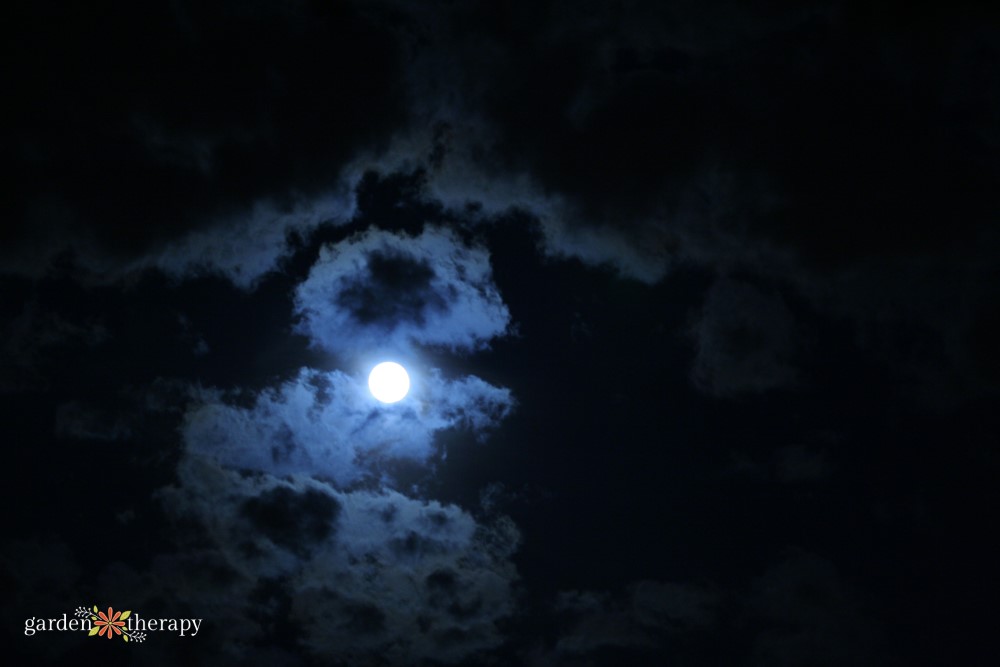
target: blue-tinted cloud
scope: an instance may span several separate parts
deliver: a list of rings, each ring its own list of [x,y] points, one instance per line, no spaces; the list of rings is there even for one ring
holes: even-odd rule
[[[439,228],[428,228],[420,236],[410,237],[370,230],[338,244],[325,246],[307,278],[296,290],[295,303],[300,319],[298,331],[310,337],[314,345],[330,351],[351,353],[372,348],[404,350],[414,345],[434,345],[456,350],[472,350],[484,347],[489,340],[506,332],[511,317],[492,280],[488,253],[484,248],[465,245],[450,232]]]
[[[308,474],[345,485],[367,476],[377,476],[380,466],[390,460],[426,461],[434,452],[434,435],[445,428],[464,427],[479,435],[509,413],[515,403],[508,389],[495,387],[473,376],[450,381],[434,370],[422,375],[414,372],[413,388],[405,400],[390,406],[379,403],[369,393],[364,378],[337,371],[326,372],[303,368],[294,379],[261,393],[250,408],[233,405],[215,390],[197,390],[196,401],[186,414],[182,434],[189,453],[206,456],[229,468],[256,470],[276,474]]]
[[[166,595],[214,611],[231,650],[245,657],[253,653],[252,645],[281,619],[271,618],[277,608],[295,628],[296,649],[322,660],[366,665],[375,658],[403,665],[426,661],[455,662],[502,643],[496,622],[514,611],[511,585],[518,575],[510,560],[519,540],[517,528],[502,516],[483,525],[459,507],[408,497],[393,489],[386,465],[396,461],[425,462],[436,453],[435,434],[460,427],[479,439],[515,406],[511,392],[476,377],[446,378],[438,369],[420,367],[419,344],[465,351],[478,349],[508,329],[509,313],[492,281],[487,251],[463,244],[447,230],[429,229],[415,239],[372,230],[322,249],[319,260],[294,294],[300,330],[317,346],[353,358],[354,372],[302,368],[294,378],[256,393],[250,402],[215,389],[194,388],[181,428],[184,450],[176,484],[159,494],[168,512],[193,528],[204,551],[161,558],[147,577],[156,581],[158,569],[174,586]],[[391,350],[406,358],[413,386],[405,399],[391,406],[380,403],[368,392],[364,362]],[[216,583],[186,573],[205,569],[222,573]]]
[[[353,216],[355,208],[353,194],[344,187],[340,191],[299,203],[290,210],[283,210],[271,202],[258,202],[249,210],[183,236],[140,258],[125,268],[125,272],[154,267],[177,279],[186,279],[207,275],[220,275],[242,289],[251,291],[266,274],[278,269],[280,260],[291,252],[288,239],[292,233],[307,236],[321,224],[344,222]]]
[[[198,455],[187,455],[179,467],[179,484],[160,493],[166,511],[176,518],[195,522],[204,547],[199,559],[224,575],[212,583],[172,557],[160,558],[153,569],[170,570],[171,591],[157,591],[156,572],[150,573],[151,594],[175,598],[212,615],[213,626],[234,652],[252,651],[251,643],[277,621],[289,621],[295,629],[295,643],[309,655],[363,665],[376,656],[393,664],[415,664],[427,659],[453,662],[498,645],[503,640],[495,623],[515,610],[511,585],[518,577],[510,559],[521,537],[511,522],[504,517],[484,525],[456,506],[414,499],[392,491],[340,491],[310,478],[245,475],[229,471]],[[269,594],[267,581],[283,583]],[[276,604],[278,597],[287,602],[287,607]]]
[[[252,291],[267,274],[281,270],[281,262],[295,250],[289,239],[293,236],[307,238],[321,225],[346,223],[355,215],[354,182],[338,181],[330,190],[308,198],[294,198],[291,204],[263,198],[246,201],[234,213],[205,220],[200,226],[162,241],[154,240],[139,254],[117,253],[92,240],[74,221],[70,212],[64,211],[56,204],[47,204],[38,227],[41,239],[12,253],[8,248],[0,249],[0,274],[11,274],[40,279],[52,271],[60,256],[71,253],[81,281],[93,284],[112,283],[133,278],[138,273],[151,269],[160,271],[171,278],[180,281],[211,275],[225,278],[242,290]]]

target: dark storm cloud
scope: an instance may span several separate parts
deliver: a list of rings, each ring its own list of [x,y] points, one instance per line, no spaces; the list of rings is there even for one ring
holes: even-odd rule
[[[58,406],[55,415],[55,434],[60,437],[69,437],[81,439],[110,441],[115,440],[126,440],[131,434],[131,428],[125,419],[101,408],[78,401],[69,401]]]
[[[558,639],[549,649],[534,649],[529,665],[608,665],[606,656],[634,656],[644,664],[700,665],[705,664],[792,665],[881,665],[891,654],[869,596],[850,581],[829,559],[793,548],[780,561],[770,564],[762,573],[748,581],[728,588],[715,585],[650,581],[640,581],[618,594],[571,590],[558,595],[553,611],[560,628]]]
[[[50,357],[54,349],[92,347],[106,340],[110,336],[107,329],[98,317],[71,320],[33,300],[27,300],[19,312],[0,325],[3,342],[0,348],[0,392],[8,393],[44,390],[48,384],[47,376],[57,365]]]
[[[0,622],[12,629],[22,628],[26,617],[34,615],[48,617],[48,612],[71,613],[75,606],[81,604],[78,585],[83,569],[72,547],[57,535],[43,532],[32,539],[5,538],[0,551],[0,578],[5,584],[5,604],[0,606]],[[73,650],[77,637],[61,639],[57,636],[42,644],[32,646],[31,663],[53,664]],[[15,645],[9,649],[15,658],[27,663],[24,655],[17,652],[24,647]]]
[[[492,338],[505,334],[509,323],[509,313],[493,283],[488,253],[484,248],[466,245],[444,228],[427,228],[421,235],[412,237],[377,231],[368,231],[335,245],[325,246],[307,278],[296,290],[296,308],[301,317],[299,331],[309,336],[315,345],[334,352],[355,353],[360,350],[409,351],[414,344],[442,346],[455,350],[472,350],[484,347]]]
[[[832,470],[832,464],[828,452],[824,449],[799,445],[795,445],[781,448],[774,453],[776,470],[779,481],[786,483],[805,483],[819,481],[829,476]]]
[[[516,207],[537,217],[547,253],[616,268],[625,277],[656,283],[678,267],[759,274],[796,292],[820,312],[854,321],[861,339],[931,397],[997,384],[998,374],[981,342],[995,327],[993,277],[1000,240],[990,229],[998,168],[991,120],[998,112],[996,25],[960,8],[910,12],[906,21],[836,1],[806,8],[796,4],[664,3],[633,1],[622,4],[549,2],[475,6],[434,3],[381,2],[352,6],[267,5],[250,12],[235,4],[206,9],[177,3],[154,17],[127,13],[111,18],[34,10],[16,19],[15,53],[30,53],[40,68],[14,77],[16,166],[12,220],[20,221],[6,249],[5,269],[38,275],[67,244],[91,271],[115,276],[129,268],[155,267],[179,277],[214,271],[249,289],[289,251],[285,236],[349,220],[355,210],[350,191],[370,168],[385,174],[423,172],[425,197],[463,220],[483,221]],[[898,325],[889,340],[877,341],[864,334],[888,321]],[[377,317],[370,292],[356,294],[361,316]],[[45,35],[56,47],[34,51],[32,36]],[[85,47],[95,49],[88,60],[69,57]],[[413,309],[434,304],[413,293]],[[927,340],[913,345],[914,329]]]
[[[997,117],[997,24],[960,7],[912,12],[904,22],[837,1],[808,7],[782,3],[752,8],[734,3],[590,3],[582,13],[577,4],[549,2],[472,9],[389,3],[411,18],[417,44],[407,71],[413,126],[396,135],[386,151],[359,156],[352,171],[426,169],[425,196],[459,215],[487,221],[513,208],[528,211],[538,219],[546,252],[613,267],[626,277],[656,283],[679,266],[759,276],[790,291],[821,315],[851,321],[859,343],[910,382],[914,396],[929,402],[997,387],[999,380],[991,355],[973,343],[992,327],[999,238],[993,229],[993,191],[1000,175],[990,119]],[[749,358],[717,357],[716,370],[746,388]],[[789,379],[788,360],[778,360],[779,374],[763,379],[761,388]],[[881,330],[882,341],[865,334]]]
[[[737,219],[715,225],[692,209],[703,181],[715,173],[737,173],[738,183],[757,188],[766,175],[719,163],[731,148],[719,123],[741,114],[747,102],[735,98],[731,88],[743,83],[748,58],[758,58],[755,42],[765,36],[786,35],[813,18],[810,10],[755,12],[727,3],[708,12],[694,5],[633,2],[624,7],[592,2],[584,13],[570,3],[495,6],[478,13],[461,7],[449,12],[399,3],[403,11],[415,15],[426,45],[415,53],[408,75],[414,113],[426,120],[379,157],[384,170],[422,162],[429,168],[428,188],[432,195],[457,210],[469,201],[494,212],[518,205],[534,212],[541,220],[549,251],[614,265],[630,276],[656,281],[674,260],[692,256],[723,227],[744,222]],[[715,202],[716,209],[731,215],[738,206],[767,207],[758,194],[749,201]]]
[[[647,581],[639,581],[632,585],[625,595],[615,599],[612,595],[578,591],[562,593],[556,602],[556,612],[564,617],[567,629],[555,645],[555,654],[560,655],[588,654],[605,647],[661,649],[678,636],[701,629],[711,628],[717,624],[722,595],[717,591],[696,584]]]
[[[794,318],[779,295],[762,291],[748,284],[731,280],[720,280],[710,290],[701,311],[690,332],[697,348],[692,376],[696,386],[708,394],[723,397],[793,386],[797,375],[794,365],[798,342]]]
[[[991,210],[987,174],[996,171],[979,136],[961,131],[957,142],[949,134],[954,112],[979,112],[984,119],[992,98],[975,90],[976,83],[993,92],[997,86],[977,60],[998,55],[989,46],[990,29],[963,22],[959,12],[871,30],[854,9],[832,2],[825,6],[773,5],[751,9],[732,3],[714,3],[710,9],[694,3],[631,2],[623,6],[592,2],[584,14],[576,4],[553,2],[448,12],[412,10],[428,23],[431,45],[418,55],[449,74],[432,80],[415,67],[410,79],[417,102],[438,103],[433,111],[450,123],[449,112],[457,117],[455,132],[442,135],[446,163],[451,145],[492,181],[529,183],[574,214],[566,223],[639,242],[647,225],[660,229],[661,249],[681,258],[696,254],[698,244],[745,241],[744,262],[768,242],[784,247],[812,261],[848,264],[860,256],[909,249],[933,250],[942,239],[970,241]],[[925,66],[924,91],[915,87],[913,71],[894,67],[896,58],[930,56],[937,48],[950,59],[948,67]],[[722,217],[713,219],[694,206],[698,198],[716,195],[702,186],[714,172],[733,179],[727,198],[711,203]],[[928,43],[927,29],[936,18],[940,44]],[[467,191],[475,199],[475,178]]]
[[[176,246],[199,245],[197,230],[206,225],[229,226],[228,239],[248,224],[231,218],[254,218],[253,206],[264,205],[286,212],[341,189],[340,172],[359,148],[379,145],[404,118],[399,47],[383,23],[347,3],[265,3],[249,8],[240,3],[203,4],[183,2],[101,11],[20,3],[5,10],[10,52],[7,98],[13,122],[4,126],[12,197],[5,199],[2,269],[39,275],[60,252],[69,251],[84,268],[106,274],[166,252],[168,265],[217,259],[202,247],[192,247],[193,257],[170,257],[184,253]],[[223,264],[260,263],[261,259],[220,258]],[[239,252],[252,251],[235,238],[228,245]],[[281,220],[265,224],[280,235]],[[261,225],[249,224],[261,244]],[[224,256],[227,244],[224,239],[217,253]]]
[[[725,476],[758,482],[775,482],[792,485],[811,484],[826,481],[837,469],[832,451],[837,443],[835,438],[828,434],[807,443],[782,446],[774,450],[767,459],[756,459],[744,452],[734,451],[730,453],[729,461],[724,472]]]
[[[12,587],[9,594],[15,597],[14,604],[4,605],[5,621],[14,623],[24,619],[9,618],[15,609],[51,607],[56,608],[68,602],[63,596],[70,590],[71,586],[81,574],[81,569],[71,547],[54,535],[47,535],[35,540],[5,540],[3,553],[0,564],[4,576],[12,583],[16,582],[17,586]]]
[[[747,611],[748,620],[756,630],[752,665],[791,666],[821,660],[821,664],[838,665],[848,664],[861,666],[884,664],[886,646],[881,645],[881,631],[873,621],[873,611],[866,602],[865,596],[828,560],[813,554],[796,551],[755,580]]]

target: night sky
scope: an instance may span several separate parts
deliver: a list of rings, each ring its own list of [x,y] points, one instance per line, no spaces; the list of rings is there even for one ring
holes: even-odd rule
[[[3,10],[4,186],[0,240],[0,412],[3,434],[2,618],[15,664],[204,665],[390,667],[832,667],[996,665],[1000,437],[1000,16],[973,3],[941,3],[932,11],[901,2],[494,1],[176,2],[7,3]],[[129,610],[150,618],[204,618],[197,636],[152,631],[143,643],[53,631],[22,634],[26,618],[59,618],[80,606]],[[383,405],[368,392],[368,371],[386,359],[404,365],[413,385],[403,401]]]

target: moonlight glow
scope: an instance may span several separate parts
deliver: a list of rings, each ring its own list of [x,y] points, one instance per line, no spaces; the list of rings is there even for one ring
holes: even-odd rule
[[[403,399],[409,391],[410,385],[409,377],[406,371],[400,364],[393,362],[382,362],[375,366],[369,375],[368,386],[373,396],[378,400],[384,403],[394,403]]]

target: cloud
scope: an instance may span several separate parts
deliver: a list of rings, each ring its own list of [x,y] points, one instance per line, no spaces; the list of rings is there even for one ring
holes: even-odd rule
[[[54,429],[56,436],[64,438],[68,437],[91,440],[113,441],[128,439],[132,434],[132,430],[126,418],[111,411],[80,401],[75,400],[60,404],[56,409]]]
[[[893,318],[903,320],[929,289],[945,292],[944,308],[918,313],[936,343],[951,347],[989,322],[999,237],[992,230],[996,134],[987,120],[996,117],[997,87],[982,59],[992,57],[995,32],[944,9],[932,21],[886,22],[873,31],[843,18],[836,3],[802,7],[789,4],[750,8],[731,2],[715,3],[710,11],[694,3],[630,2],[624,11],[606,3],[529,3],[490,8],[388,1],[340,6],[335,17],[303,8],[173,8],[145,29],[151,44],[182,42],[168,63],[99,22],[65,35],[49,30],[53,19],[28,12],[24,27],[29,50],[36,74],[23,70],[11,84],[15,113],[10,237],[3,238],[1,269],[37,277],[66,248],[83,264],[115,274],[123,266],[157,266],[174,276],[215,271],[247,289],[277,265],[288,229],[280,214],[258,224],[254,213],[231,225],[232,210],[250,211],[256,202],[310,201],[355,187],[365,170],[424,174],[426,196],[465,222],[520,209],[537,218],[546,253],[615,268],[623,276],[653,283],[680,267],[761,274],[798,291],[837,314],[844,312],[862,328],[877,327],[887,314],[872,314],[870,295],[890,305]],[[91,77],[63,66],[64,52],[89,48],[80,35],[136,55],[132,68],[104,68],[109,89],[134,91],[124,100],[80,84]],[[917,373],[931,376],[944,365],[974,385],[987,360],[948,353],[943,360],[919,359]],[[930,67],[939,43],[952,60],[949,67]],[[219,36],[207,27],[223,23],[241,28]],[[317,97],[317,80],[338,95]],[[243,53],[238,66],[218,53]],[[878,352],[900,348],[903,333]],[[930,41],[923,32],[931,24],[940,36]],[[198,112],[177,100],[199,99]],[[951,377],[928,379],[949,388]],[[986,382],[998,382],[994,365]]]
[[[799,345],[794,318],[778,294],[764,292],[746,283],[725,279],[717,282],[710,290],[701,311],[690,331],[696,347],[692,376],[696,386],[705,393],[722,397],[756,393],[793,386],[796,382],[797,372],[793,362]]]
[[[619,594],[590,591],[565,591],[557,596],[552,612],[559,625],[559,635],[550,649],[537,648],[533,653],[538,665],[566,665],[613,664],[630,657],[642,664],[736,664],[785,666],[810,664],[851,665],[883,664],[887,655],[882,628],[873,613],[868,596],[845,577],[829,559],[794,548],[758,576],[727,588],[690,582],[636,581]]]
[[[186,239],[262,202],[313,200],[336,188],[342,167],[361,150],[386,140],[405,121],[407,104],[400,93],[403,59],[398,38],[374,11],[347,3],[319,11],[299,6],[256,6],[252,12],[234,2],[208,7],[182,3],[143,12],[126,12],[115,27],[95,17],[77,16],[62,9],[49,14],[27,6],[17,17],[24,39],[12,46],[15,60],[26,63],[9,81],[14,121],[5,137],[11,144],[11,195],[5,202],[0,271],[39,276],[63,250],[75,255],[84,270],[113,274],[123,266],[161,262],[171,267],[208,259]],[[244,284],[268,264],[269,251],[248,239],[214,239],[222,268]],[[69,54],[89,54],[67,68]],[[245,259],[225,256],[230,250],[248,253]],[[116,60],[119,53],[131,54],[125,65]],[[218,32],[217,25],[232,25],[233,31]]]
[[[662,279],[672,267],[710,251],[716,256],[740,247],[740,231],[758,212],[766,212],[775,187],[761,188],[765,170],[748,171],[725,162],[745,141],[729,140],[718,119],[720,99],[739,117],[748,102],[732,92],[747,84],[741,68],[760,38],[788,39],[822,12],[799,9],[757,12],[726,4],[708,15],[695,6],[675,7],[665,13],[659,3],[634,2],[623,12],[592,2],[584,19],[568,3],[547,3],[544,18],[535,6],[510,6],[490,12],[448,11],[388,2],[410,21],[405,25],[424,46],[410,59],[404,79],[410,90],[412,123],[382,150],[362,153],[351,167],[355,171],[373,168],[386,173],[424,169],[428,197],[459,213],[494,215],[519,208],[540,220],[544,250],[553,256],[578,258],[589,264],[614,267],[624,276],[651,283]],[[704,199],[703,181],[718,172],[732,172],[731,195],[708,216],[695,200]],[[545,113],[528,113],[512,100],[537,99]],[[502,27],[510,22],[525,27],[516,47]],[[744,255],[760,255],[762,243],[752,243]]]
[[[838,469],[831,451],[838,443],[838,436],[832,432],[822,431],[808,435],[805,442],[779,447],[773,450],[767,459],[756,458],[745,451],[731,451],[723,474],[727,477],[749,481],[797,485],[824,482]]]
[[[117,253],[90,238],[85,231],[67,221],[53,235],[57,240],[35,245],[0,261],[0,272],[40,279],[53,272],[56,264],[70,260],[79,281],[88,284],[100,284],[132,279],[143,271],[156,269],[177,282],[211,275],[225,278],[241,290],[252,291],[267,274],[280,270],[282,260],[292,255],[298,240],[307,240],[321,225],[338,225],[349,221],[356,212],[352,186],[343,181],[336,189],[320,192],[309,198],[294,197],[292,203],[270,199],[259,199],[250,204],[230,207],[240,211],[201,221],[201,225],[175,235],[153,238],[140,253]]]
[[[996,388],[998,375],[988,353],[967,353],[995,319],[993,279],[1000,238],[993,229],[994,203],[987,175],[996,171],[995,134],[982,119],[996,117],[996,85],[980,63],[995,35],[947,11],[906,24],[880,23],[881,34],[842,20],[837,5],[744,7],[732,2],[703,7],[638,1],[622,11],[594,2],[583,15],[562,1],[536,6],[507,6],[486,12],[384,2],[405,17],[405,31],[423,46],[407,64],[411,122],[386,145],[359,153],[349,170],[424,174],[424,196],[459,218],[489,225],[513,210],[535,217],[547,255],[611,267],[624,277],[654,284],[679,269],[764,278],[833,320],[844,318],[857,329],[859,345],[891,364],[927,405]],[[789,381],[791,369],[785,360],[757,387],[748,376],[733,379],[732,393],[756,392]],[[947,69],[926,67],[935,60],[927,48],[941,41],[954,61]],[[521,25],[516,46],[506,28]],[[929,41],[923,31],[931,24],[939,37]]]
[[[81,574],[81,568],[71,547],[54,535],[42,535],[35,540],[9,539],[4,542],[3,556],[0,560],[0,567],[6,580],[18,583],[10,592],[13,599],[8,599],[1,608],[6,622],[16,622],[16,615],[27,609],[43,610],[49,607],[54,611],[72,601],[76,581]]]
[[[793,484],[818,481],[826,478],[831,474],[833,466],[828,453],[826,449],[802,445],[793,445],[778,449],[774,454],[776,473],[780,482]]]
[[[880,632],[866,606],[864,595],[843,576],[832,562],[814,554],[796,551],[775,565],[754,581],[746,612],[751,622],[760,627],[754,642],[752,664],[780,667],[813,663],[820,658],[825,665],[868,665],[883,664],[879,642]]]
[[[73,548],[56,535],[41,533],[30,539],[5,538],[0,552],[0,576],[5,582],[4,602],[0,607],[0,620],[6,627],[14,629],[22,627],[28,617],[60,617],[64,613],[72,614],[74,608],[85,601],[80,598],[89,588],[79,582],[85,569]],[[79,637],[66,633],[49,633],[42,642],[17,642],[9,648],[13,658],[20,664],[55,664],[66,655],[79,651]]]
[[[0,270],[38,277],[68,256],[87,271],[117,278],[124,268],[156,267],[177,278],[212,272],[249,290],[285,257],[287,233],[306,233],[328,217],[286,203],[344,198],[335,220],[346,221],[354,210],[346,195],[367,172],[422,174],[425,198],[462,223],[491,223],[513,210],[535,217],[546,254],[612,268],[625,277],[653,284],[688,266],[720,275],[759,275],[805,298],[824,314],[851,319],[862,341],[936,396],[998,386],[998,372],[985,353],[962,353],[994,328],[992,280],[1000,238],[992,230],[994,153],[997,88],[981,58],[991,58],[994,32],[942,11],[932,22],[941,38],[925,39],[926,20],[878,25],[884,35],[842,18],[836,3],[810,6],[675,5],[639,0],[623,11],[605,3],[528,3],[489,8],[389,1],[341,6],[335,18],[309,9],[261,8],[256,16],[234,7],[171,9],[146,31],[152,44],[181,41],[173,68],[101,24],[59,36],[48,16],[25,21],[25,33],[53,47],[30,52],[39,73],[12,81],[15,110],[12,227],[1,246]],[[64,49],[84,48],[79,34],[104,35],[102,43],[135,53],[134,69],[106,68],[109,89],[135,91],[127,100],[110,97],[78,83],[90,78],[62,66]],[[351,293],[343,294],[372,332],[380,318],[431,316],[436,304],[432,285],[383,311],[372,307],[375,293]],[[430,344],[463,347],[479,333],[450,331]],[[951,55],[950,67],[931,68],[937,43]],[[927,329],[918,351],[909,352],[907,335],[915,328]],[[403,326],[388,344],[423,343]],[[869,335],[888,321],[894,332],[884,344]],[[207,28],[222,22],[242,27],[221,37]],[[319,331],[311,331],[318,344],[344,349]],[[316,97],[316,81],[339,94]],[[218,53],[244,53],[238,67]],[[199,99],[197,114],[179,99]],[[387,256],[381,267],[406,268]],[[250,36],[267,30],[267,46]],[[938,306],[923,305],[928,292]]]
[[[317,193],[308,199],[297,195],[292,203],[265,198],[229,207],[240,211],[202,220],[199,226],[178,233],[151,238],[141,251],[126,253],[117,252],[96,241],[86,229],[74,223],[70,212],[50,202],[38,215],[47,218],[45,225],[53,229],[42,239],[22,242],[16,252],[0,253],[0,273],[40,279],[71,266],[77,279],[84,284],[104,284],[133,279],[144,270],[157,270],[174,280],[182,281],[207,276],[220,276],[244,291],[252,291],[267,274],[281,270],[281,261],[293,253],[299,240],[307,240],[321,225],[338,225],[349,221],[355,213],[353,185],[342,181],[337,188]]]
[[[475,350],[486,346],[489,340],[506,332],[511,317],[492,281],[488,252],[482,247],[464,245],[452,232],[439,228],[428,228],[419,236],[411,237],[373,230],[362,233],[338,244],[324,246],[307,279],[296,288],[295,299],[296,311],[302,317],[296,329],[310,338],[314,345],[333,352],[350,353],[363,349],[408,350],[414,345],[442,346],[454,350]]]
[[[250,210],[189,233],[154,250],[120,268],[119,275],[153,267],[176,279],[189,279],[207,275],[220,275],[241,289],[250,290],[268,273],[278,270],[280,261],[294,249],[289,240],[293,234],[306,238],[319,226],[325,224],[342,224],[352,218],[355,206],[352,193],[341,192],[324,195],[300,202],[287,211],[269,201],[258,201]]]
[[[392,664],[416,664],[428,658],[451,663],[496,646],[502,641],[496,622],[515,611],[512,585],[518,576],[510,559],[521,539],[515,526],[502,516],[489,524],[478,524],[471,515],[452,505],[417,500],[393,491],[340,491],[308,477],[240,474],[223,468],[196,454],[188,454],[180,464],[178,484],[159,494],[168,513],[187,524],[202,546],[200,573],[189,565],[162,558],[150,574],[173,582],[171,590],[160,592],[204,612],[217,632],[235,652],[253,651],[252,642],[265,640],[276,627],[288,627],[285,644],[316,658],[362,664],[382,658]],[[206,570],[219,573],[212,581],[204,576]]]
[[[61,347],[93,347],[107,340],[109,336],[108,330],[98,317],[71,320],[31,299],[26,302],[18,314],[2,324],[3,343],[0,347],[0,392],[7,393],[45,390],[48,386],[48,377],[52,365],[48,359],[52,351]]]
[[[666,651],[674,661],[681,657],[678,648],[690,635],[711,630],[719,623],[720,609],[724,599],[719,591],[698,584],[640,580],[630,585],[626,591],[618,595],[588,591],[566,591],[558,594],[553,610],[564,628],[553,648],[551,658],[557,665],[573,657],[589,656],[602,651],[636,651],[659,655]]]
[[[436,117],[408,132],[399,133],[382,152],[363,152],[345,171],[359,181],[364,173],[396,174],[421,173],[421,196],[424,200],[444,207],[450,214],[471,225],[490,224],[514,211],[525,212],[539,222],[540,250],[550,257],[560,259],[575,258],[590,266],[611,269],[623,277],[653,284],[666,276],[672,260],[666,247],[669,241],[658,224],[643,224],[638,235],[624,234],[613,226],[604,224],[580,225],[581,212],[572,199],[545,188],[529,170],[511,172],[500,170],[490,164],[496,138],[481,119],[457,118],[447,113],[447,122]]]
[[[512,410],[514,401],[508,389],[495,387],[474,376],[449,381],[433,370],[424,375],[414,372],[412,391],[404,401],[387,407],[371,397],[364,378],[337,371],[324,372],[303,367],[295,378],[259,394],[250,408],[228,403],[218,390],[195,390],[195,400],[185,415],[182,433],[188,451],[211,458],[226,467],[261,471],[276,474],[308,474],[346,485],[366,477],[379,478],[384,464],[394,460],[426,461],[435,453],[434,434],[448,428],[467,428],[477,435],[494,426]]]

